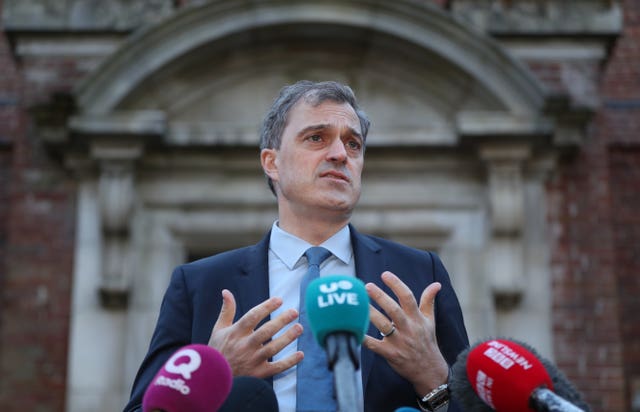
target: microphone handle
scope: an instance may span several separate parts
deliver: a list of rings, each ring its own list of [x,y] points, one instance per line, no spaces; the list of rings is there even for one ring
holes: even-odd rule
[[[585,412],[580,408],[559,396],[552,391],[546,388],[537,388],[532,392],[530,399],[530,406],[539,412]]]
[[[356,339],[352,334],[344,332],[338,332],[326,336],[326,351],[329,364],[329,369],[333,370],[334,380],[334,385],[337,401],[338,411],[344,412],[359,411],[363,411],[363,403],[362,394],[357,384],[356,377],[356,372],[359,368],[357,345]]]

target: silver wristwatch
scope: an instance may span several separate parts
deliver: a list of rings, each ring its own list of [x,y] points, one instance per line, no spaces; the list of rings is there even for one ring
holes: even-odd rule
[[[421,399],[418,399],[418,405],[422,411],[429,412],[435,412],[440,410],[448,405],[450,399],[450,395],[448,387],[448,384],[443,384],[433,390]]]

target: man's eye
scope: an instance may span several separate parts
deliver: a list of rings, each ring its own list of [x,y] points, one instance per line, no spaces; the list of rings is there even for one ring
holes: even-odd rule
[[[352,150],[360,150],[361,148],[361,144],[358,142],[354,140],[350,140],[352,141],[348,141],[347,144],[348,148]]]
[[[316,134],[317,135],[312,135],[308,137],[308,140],[315,142],[320,142],[322,140],[321,136]]]

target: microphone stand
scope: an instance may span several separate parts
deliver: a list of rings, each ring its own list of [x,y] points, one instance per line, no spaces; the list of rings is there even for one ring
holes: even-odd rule
[[[326,352],[330,370],[334,372],[334,386],[337,399],[338,410],[342,412],[363,411],[363,401],[361,392],[358,389],[355,372],[360,369],[356,338],[353,334],[345,332],[337,332],[326,336]]]
[[[574,405],[556,394],[547,388],[539,388],[534,390],[530,398],[529,404],[537,411],[544,412],[584,412],[582,409]]]

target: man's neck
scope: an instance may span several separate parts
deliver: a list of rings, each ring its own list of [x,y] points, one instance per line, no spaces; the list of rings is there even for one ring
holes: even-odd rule
[[[314,245],[319,245],[335,234],[350,222],[348,219],[338,219],[334,220],[301,218],[294,216],[284,216],[280,215],[278,224],[280,228],[289,233]]]

